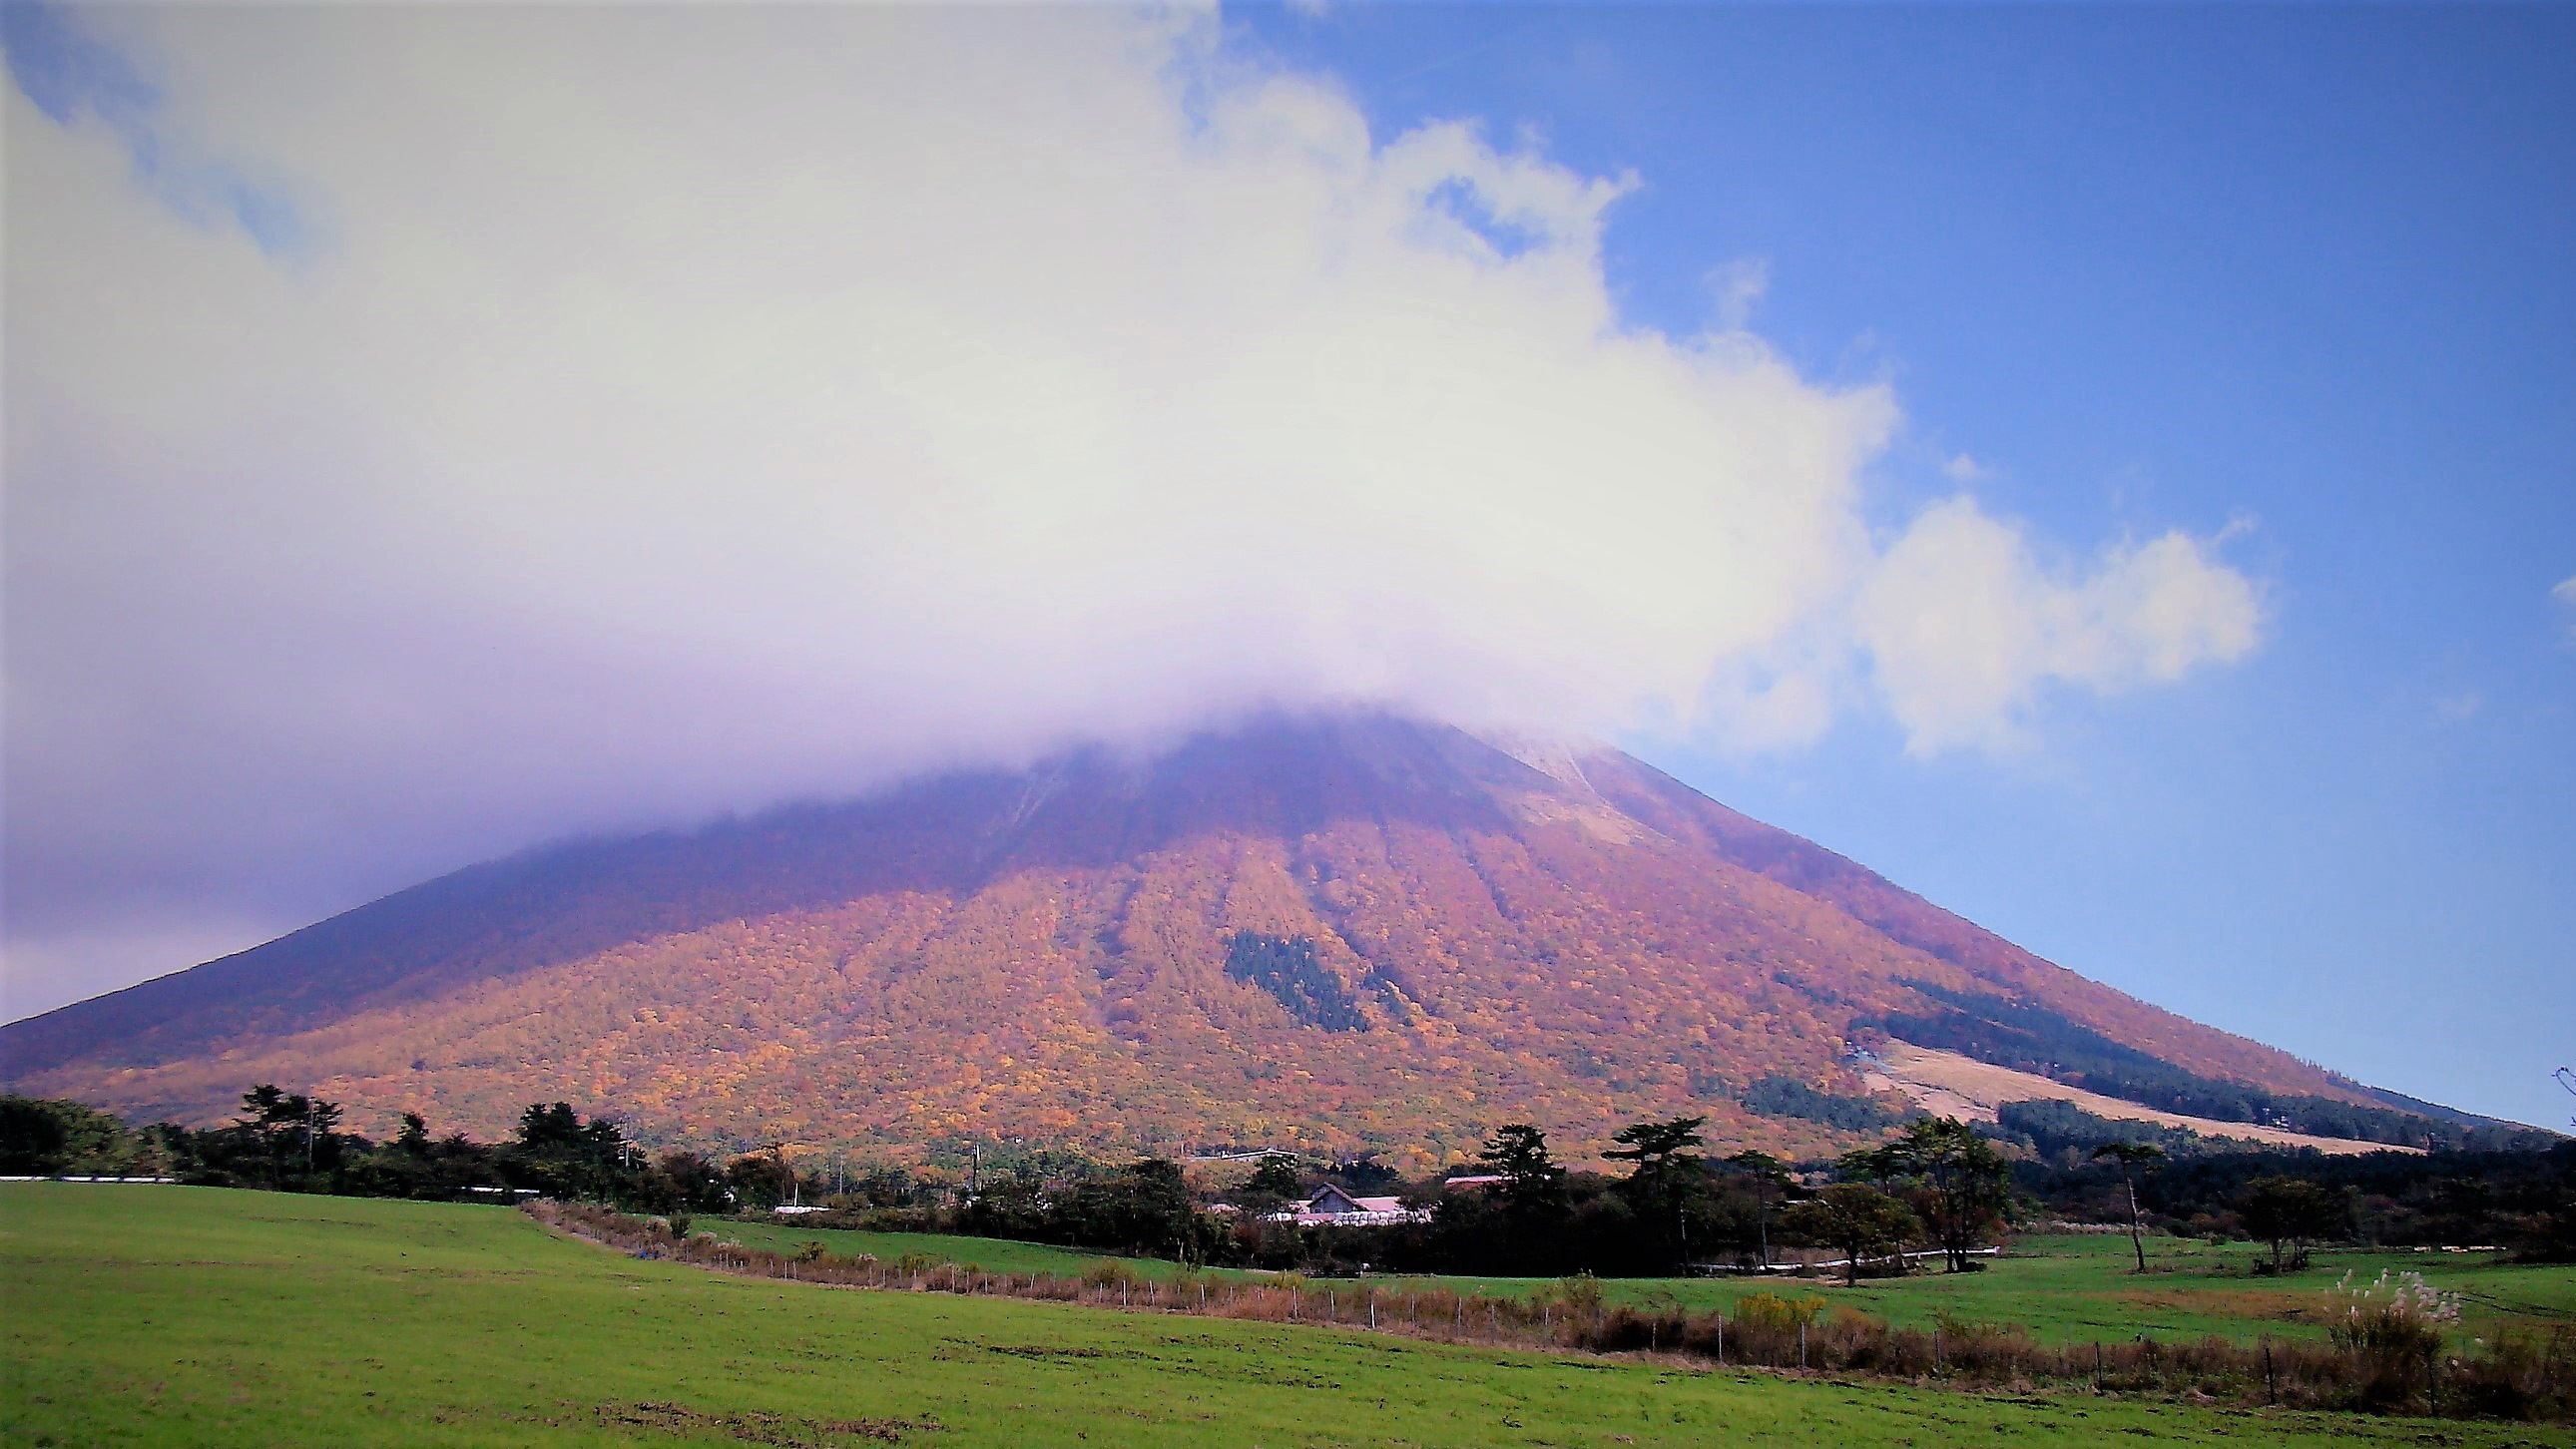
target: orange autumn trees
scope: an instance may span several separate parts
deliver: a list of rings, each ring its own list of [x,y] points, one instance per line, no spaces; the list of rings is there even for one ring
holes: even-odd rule
[[[1712,1139],[1806,1154],[1859,1141],[1851,1128],[1746,1109],[1753,1084],[1783,1078],[1836,1097],[1859,1095],[1845,1050],[1873,1022],[1931,1005],[1922,988],[2023,1000],[2189,1071],[2290,1092],[2354,1098],[2352,1085],[2267,1048],[2171,1016],[2039,960],[1808,843],[1750,821],[1615,752],[1523,759],[1454,729],[1363,717],[1266,723],[1190,742],[1153,761],[1078,752],[1027,772],[949,776],[848,805],[800,807],[692,832],[573,844],[457,873],[232,958],[0,1030],[8,1088],[200,1122],[219,1119],[242,1080],[274,1080],[345,1102],[361,1131],[413,1109],[493,1135],[528,1101],[564,1099],[662,1144],[722,1147],[785,1136],[792,1154],[986,1136],[1114,1150],[1273,1146],[1334,1155],[1371,1151],[1416,1168],[1469,1155],[1494,1121],[1529,1121],[1590,1142],[1641,1116],[1707,1116]]]

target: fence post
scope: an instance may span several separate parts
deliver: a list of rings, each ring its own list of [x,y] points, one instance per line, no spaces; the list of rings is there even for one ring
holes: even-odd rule
[[[2104,1365],[2104,1352],[2102,1343],[2097,1339],[2096,1346],[2096,1364],[2094,1378],[2094,1388],[2097,1394],[2101,1393],[2103,1389]]]
[[[1369,1300],[1369,1327],[1373,1332],[1378,1328],[1378,1296],[1376,1291],[1372,1289]]]
[[[1798,1368],[1803,1371],[1807,1366],[1807,1323],[1802,1319],[1799,1324],[1798,1351]]]
[[[2263,1342],[2263,1358],[2267,1392],[2267,1405],[2277,1406],[2277,1390],[2272,1345],[2267,1337]]]

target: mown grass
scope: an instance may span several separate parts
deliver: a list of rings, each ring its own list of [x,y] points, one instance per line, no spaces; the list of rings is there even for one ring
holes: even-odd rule
[[[509,1209],[170,1188],[0,1184],[0,1287],[6,1310],[0,1441],[13,1445],[673,1445],[906,1443],[940,1445],[1708,1444],[1877,1446],[1962,1444],[2415,1444],[2421,1422],[2205,1408],[2081,1395],[2003,1398],[1437,1345],[1352,1333],[933,1294],[851,1291],[746,1279],[621,1256],[551,1234]],[[2443,1423],[2441,1443],[2576,1445],[2567,1430]]]
[[[1820,1296],[1905,1326],[1926,1326],[1943,1312],[1961,1319],[2024,1325],[2042,1342],[2065,1343],[2150,1336],[2166,1340],[2215,1334],[2246,1342],[2262,1338],[2322,1340],[2322,1293],[2347,1272],[2366,1282],[2384,1270],[2421,1272],[2431,1285],[2462,1294],[2465,1331],[2476,1335],[2576,1323],[2576,1266],[2509,1264],[2489,1255],[2347,1250],[2319,1250],[2309,1269],[2275,1279],[2252,1274],[2256,1251],[2244,1244],[2216,1246],[2194,1240],[2150,1239],[2148,1274],[2138,1275],[2126,1238],[2033,1236],[2020,1239],[1979,1273],[1947,1274],[1937,1269],[1845,1288],[1838,1279],[1611,1280],[1602,1286],[1610,1302],[1673,1301],[1694,1310],[1729,1306],[1751,1292]],[[1468,1280],[1495,1293],[1543,1291],[1536,1280]]]
[[[2322,1291],[2348,1271],[2364,1282],[2384,1270],[2421,1272],[2433,1286],[2462,1294],[2465,1332],[2475,1335],[2576,1323],[2576,1265],[2510,1265],[2493,1255],[2346,1250],[2318,1250],[2309,1269],[2276,1279],[2251,1273],[2260,1251],[2250,1245],[2151,1237],[2149,1274],[2138,1276],[2125,1236],[2033,1236],[2020,1239],[1981,1272],[1953,1275],[1933,1270],[1846,1288],[1835,1278],[1614,1279],[1601,1282],[1605,1302],[1632,1306],[1673,1305],[1695,1312],[1726,1308],[1752,1293],[1823,1297],[1905,1326],[1929,1326],[1940,1313],[1967,1320],[2024,1325],[2043,1343],[2118,1341],[2143,1335],[2168,1340],[2213,1334],[2248,1342],[2263,1338],[2322,1341]],[[869,1252],[890,1261],[911,1253],[997,1272],[1078,1275],[1101,1256],[1050,1246],[948,1235],[885,1233],[702,1219],[698,1225],[750,1246],[788,1253],[810,1241],[843,1256]],[[1418,1286],[1519,1298],[1553,1289],[1556,1279],[1396,1276],[1380,1280],[1391,1289]],[[1167,1279],[1179,1270],[1167,1261],[1120,1259],[1143,1278]]]
[[[790,1254],[807,1243],[820,1243],[828,1252],[844,1256],[873,1255],[890,1263],[914,1255],[938,1262],[973,1266],[992,1273],[1041,1273],[1076,1277],[1105,1259],[1103,1254],[1042,1244],[954,1235],[819,1228],[790,1223],[701,1218],[692,1223],[693,1231],[709,1231],[747,1247]],[[1121,1258],[1114,1259],[1138,1277],[1166,1281],[1183,1271],[1175,1263],[1153,1259]]]

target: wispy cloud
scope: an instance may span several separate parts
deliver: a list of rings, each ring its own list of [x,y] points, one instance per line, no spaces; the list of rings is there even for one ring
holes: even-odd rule
[[[1714,297],[1717,326],[1723,332],[1738,332],[1748,329],[1754,308],[1768,292],[1771,284],[1771,269],[1767,258],[1743,257],[1725,262],[1710,274],[1708,285]]]
[[[1379,137],[1330,80],[1242,64],[1207,15],[867,8],[220,8],[114,11],[111,51],[44,19],[46,63],[11,30],[7,829],[14,932],[75,929],[182,900],[288,911],[544,836],[831,792],[956,759],[1014,759],[1080,735],[1150,738],[1262,704],[1373,700],[1476,722],[1584,730],[1649,719],[1736,740],[1793,745],[1854,707],[1891,709],[1923,750],[2006,742],[2052,685],[2113,691],[2243,656],[2260,634],[2254,585],[2183,533],[2048,569],[2056,550],[1962,496],[1883,537],[1863,475],[1901,421],[1891,391],[1808,380],[1739,324],[1672,338],[1623,322],[1601,268],[1601,238],[1631,178],[1588,175],[1459,123]],[[329,243],[291,269],[251,193],[331,218]],[[223,174],[280,178],[236,194]]]
[[[2552,598],[2563,607],[2572,611],[2576,611],[2576,576],[2555,585],[2551,592]],[[2571,637],[2576,637],[2576,612],[2572,612],[2568,617],[2567,629]]]

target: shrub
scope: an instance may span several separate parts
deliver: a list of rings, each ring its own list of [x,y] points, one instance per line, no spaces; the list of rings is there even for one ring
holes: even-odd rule
[[[2411,1355],[2418,1359],[2439,1353],[2445,1329],[2460,1322],[2459,1296],[2431,1288],[2416,1271],[2394,1275],[2384,1269],[2375,1281],[2356,1288],[2351,1271],[2324,1292],[2326,1325],[2331,1339],[2340,1347],[2355,1352]]]
[[[1827,1299],[1817,1296],[1785,1298],[1767,1291],[1746,1296],[1737,1302],[1732,1317],[1735,1322],[1745,1327],[1786,1332],[1814,1322],[1827,1306]]]
[[[2420,1385],[2431,1399],[2446,1327],[2459,1322],[2458,1296],[2435,1291],[2415,1272],[2392,1275],[2384,1269],[2376,1281],[2356,1287],[2350,1272],[2324,1292],[2326,1325],[2332,1342],[2352,1357],[2359,1402],[2371,1408],[2397,1408],[2409,1403]]]
[[[1082,1280],[1086,1285],[1101,1288],[1138,1285],[1146,1281],[1135,1270],[1115,1260],[1103,1259],[1094,1262],[1087,1267],[1082,1275]]]
[[[1551,1296],[1556,1304],[1574,1313],[1597,1316],[1604,1306],[1604,1296],[1600,1281],[1588,1272],[1562,1277],[1552,1290]]]

